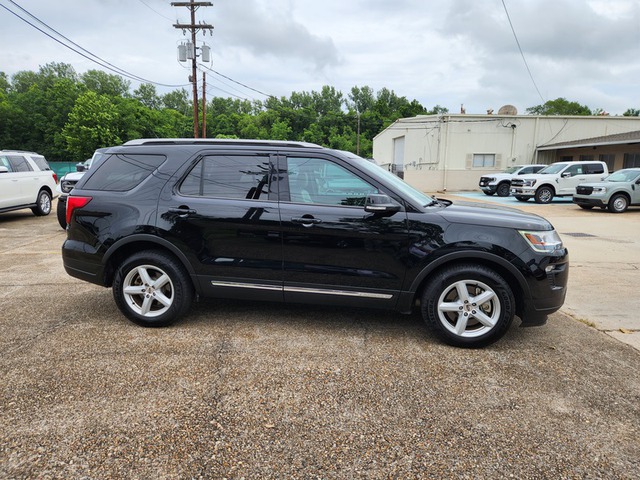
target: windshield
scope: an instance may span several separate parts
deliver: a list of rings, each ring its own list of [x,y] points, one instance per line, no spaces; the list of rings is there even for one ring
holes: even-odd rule
[[[516,172],[522,168],[523,167],[517,166],[512,166],[503,171],[503,173],[512,174]]]
[[[628,169],[626,170],[621,170],[612,174],[605,179],[608,182],[633,182],[636,178],[640,176],[640,170]]]
[[[568,165],[565,163],[560,163],[556,164],[553,164],[546,167],[537,172],[539,174],[554,174],[558,173],[566,167]]]
[[[359,167],[366,172],[383,177],[385,181],[392,185],[396,190],[410,198],[414,203],[423,206],[431,205],[435,200],[434,198],[414,188],[392,173],[370,161],[364,159],[350,152],[341,152],[353,160],[357,160]]]

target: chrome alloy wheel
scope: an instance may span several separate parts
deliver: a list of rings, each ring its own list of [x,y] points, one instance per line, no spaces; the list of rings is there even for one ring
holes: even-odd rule
[[[438,316],[442,325],[452,333],[461,337],[472,338],[486,334],[494,328],[500,318],[501,306],[499,299],[494,290],[487,285],[476,280],[462,280],[454,283],[444,290],[438,300],[437,307]]]
[[[168,274],[156,266],[150,265],[139,265],[130,271],[124,279],[122,290],[125,301],[134,312],[145,317],[151,318],[159,316],[163,314],[173,305],[175,288]]]

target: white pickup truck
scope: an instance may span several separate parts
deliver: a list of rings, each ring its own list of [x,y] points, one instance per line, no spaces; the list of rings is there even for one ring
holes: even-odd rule
[[[574,162],[560,162],[554,163],[541,170],[536,174],[515,178],[511,182],[511,192],[517,200],[524,202],[533,197],[537,203],[545,204],[551,202],[554,197],[573,196],[579,183],[598,182],[608,175],[608,168],[605,162],[599,161],[576,161]]]
[[[512,179],[517,176],[532,174],[537,172],[547,165],[514,165],[501,172],[483,175],[480,179],[479,186],[483,193],[490,196],[496,193],[501,197],[507,197],[510,193],[510,184]]]

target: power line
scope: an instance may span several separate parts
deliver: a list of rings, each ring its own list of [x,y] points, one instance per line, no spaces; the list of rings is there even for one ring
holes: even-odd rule
[[[0,4],[1,7],[24,22],[56,42],[68,49],[92,62],[97,64],[106,69],[135,81],[167,87],[182,87],[189,84],[182,84],[178,85],[166,84],[149,80],[131,73],[112,64],[84,48],[71,40],[44,22],[12,0],[7,0],[12,4],[42,25],[82,51],[80,51],[48,33],[17,13],[8,8],[7,6]]]
[[[521,55],[527,71],[532,82],[538,94],[544,103],[546,101],[540,92],[529,67],[524,54],[517,36],[504,0],[502,0],[502,3],[510,26],[515,39],[516,43]]]
[[[251,87],[245,84],[231,78],[225,75],[220,73],[213,69],[206,67],[209,70],[213,73],[233,82],[246,88],[262,95],[273,98],[277,98],[276,97],[270,94],[265,93],[261,91]]]
[[[156,10],[148,4],[143,0],[139,0],[140,2],[148,8],[159,16],[170,21],[173,21],[173,19],[166,16]]]

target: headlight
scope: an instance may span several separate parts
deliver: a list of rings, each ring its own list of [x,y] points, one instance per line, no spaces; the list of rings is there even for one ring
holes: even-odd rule
[[[534,179],[527,179],[523,180],[523,185],[528,187],[532,187],[536,184],[536,180]]]
[[[496,179],[493,177],[487,177],[487,179],[486,177],[487,181],[491,183],[491,182],[495,182]]]
[[[606,187],[593,187],[593,193],[603,194],[606,193],[607,189]]]
[[[519,232],[534,251],[541,252],[552,252],[560,249],[563,247],[562,242],[558,234],[555,230],[548,231],[519,231]]]
[[[60,185],[61,185],[61,189],[63,193],[69,193],[74,187],[74,183],[67,181],[63,180]]]

